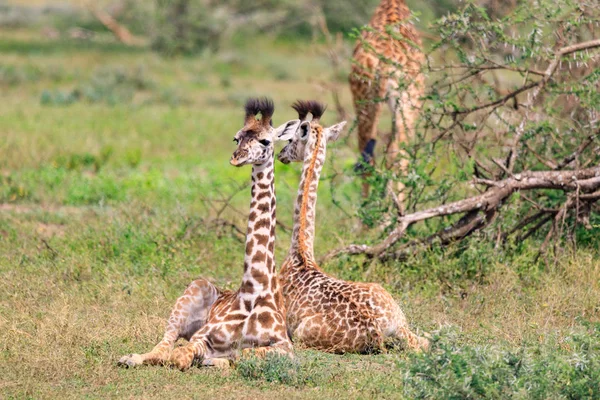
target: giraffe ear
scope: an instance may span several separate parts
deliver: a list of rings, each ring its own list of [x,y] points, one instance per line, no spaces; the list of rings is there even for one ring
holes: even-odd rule
[[[296,120],[291,120],[287,122],[275,129],[275,140],[279,141],[283,141],[291,139],[295,134],[299,126],[301,121],[298,119],[294,119]]]
[[[343,121],[339,123],[331,126],[325,129],[325,135],[327,139],[327,141],[336,141],[339,137],[339,136],[343,129],[346,124],[346,121]]]
[[[308,139],[311,129],[310,122],[306,121],[305,121],[300,124],[299,131],[299,139],[303,141],[305,141]]]

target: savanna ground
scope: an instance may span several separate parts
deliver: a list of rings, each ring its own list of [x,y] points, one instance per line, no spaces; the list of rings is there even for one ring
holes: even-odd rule
[[[495,252],[492,246],[474,241],[460,253],[430,251],[406,262],[383,264],[341,259],[324,265],[325,270],[343,279],[381,282],[400,301],[414,329],[430,332],[437,338],[431,353],[422,355],[392,351],[386,354],[334,356],[298,348],[296,360],[247,361],[228,373],[197,367],[185,373],[157,366],[123,370],[115,364],[122,354],[148,351],[161,336],[172,303],[191,280],[202,275],[223,288],[236,289],[242,272],[243,244],[234,230],[211,223],[222,203],[217,201],[237,192],[230,202],[241,214],[229,208],[219,217],[244,227],[249,197],[249,167],[238,169],[229,166],[233,134],[242,126],[242,103],[250,95],[270,95],[276,103],[275,125],[295,117],[289,105],[298,98],[330,100],[314,80],[329,74],[326,56],[308,42],[256,41],[235,44],[216,55],[165,59],[145,48],[133,49],[114,44],[109,36],[90,42],[45,39],[35,30],[0,31],[0,307],[0,398],[177,398],[376,398],[475,398],[480,397],[599,398],[600,284],[599,251],[590,246],[562,253],[555,264],[534,263],[538,243],[532,241],[515,254]],[[316,247],[318,256],[338,246],[367,239],[354,216],[359,204],[360,183],[350,172],[356,159],[354,136],[333,146],[320,189]],[[285,225],[278,231],[277,260],[282,261],[288,246],[292,204],[300,172],[299,165],[277,165],[278,218]],[[323,118],[327,124],[337,122],[332,108]],[[350,95],[345,85],[341,100],[350,109]]]

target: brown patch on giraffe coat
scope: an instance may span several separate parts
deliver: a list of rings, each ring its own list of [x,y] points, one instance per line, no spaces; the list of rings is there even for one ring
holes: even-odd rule
[[[258,321],[263,328],[270,329],[274,323],[276,321],[275,320],[272,315],[271,312],[263,312],[258,315]]]
[[[271,196],[271,193],[269,191],[265,191],[260,193],[256,196],[257,201],[259,201],[267,197]]]
[[[271,205],[267,203],[262,203],[257,206],[257,210],[261,212],[262,213],[266,213],[271,210]]]
[[[270,257],[267,258],[266,266],[268,270],[268,271],[272,271],[273,267],[273,259]],[[269,245],[269,252],[273,253],[272,245],[272,241]]]
[[[268,218],[263,218],[255,223],[254,228],[256,230],[260,229],[261,228],[270,228],[271,224],[271,220]]]
[[[252,276],[256,281],[256,282],[260,284],[264,287],[267,287],[269,281],[268,280],[268,276],[260,270],[256,269],[252,269]]]
[[[253,237],[255,237],[257,241],[257,245],[261,246],[265,246],[267,245],[269,241],[269,236],[267,235],[257,234]]]
[[[246,246],[246,255],[250,256],[252,253],[254,245],[254,241],[255,240],[251,239],[247,241]]]
[[[273,308],[273,296],[270,294],[266,294],[266,295],[258,297],[256,300],[255,304],[255,308],[265,307],[269,308]]]
[[[240,292],[243,293],[254,293],[254,286],[252,282],[250,281],[245,281],[242,285],[240,289]]]
[[[252,258],[251,263],[252,261],[252,264],[260,263],[264,262],[266,257],[266,253],[261,251],[257,251]]]
[[[247,332],[251,334],[255,334],[257,331],[257,315],[258,314],[254,313],[249,316],[247,323]]]

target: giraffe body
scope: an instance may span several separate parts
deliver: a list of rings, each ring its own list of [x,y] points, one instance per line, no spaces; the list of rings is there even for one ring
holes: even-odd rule
[[[140,364],[170,364],[182,370],[188,369],[196,358],[205,365],[228,366],[229,361],[251,350],[260,355],[270,352],[292,355],[292,346],[286,331],[285,307],[280,284],[275,272],[274,247],[276,220],[276,203],[274,185],[273,143],[277,135],[288,130],[296,130],[301,121],[293,120],[275,129],[270,124],[273,111],[272,101],[251,99],[246,105],[246,118],[244,127],[234,137],[238,147],[230,160],[233,166],[252,164],[252,195],[244,259],[244,273],[241,286],[237,291],[222,291],[204,279],[194,280],[177,301],[173,309],[162,341],[149,353],[124,356],[119,363],[131,367]],[[180,337],[190,340],[186,345],[173,349],[174,344]],[[254,118],[260,112],[261,120]]]
[[[422,103],[421,98],[424,92],[424,78],[420,70],[425,58],[420,49],[421,42],[416,29],[409,20],[410,11],[403,0],[382,0],[369,23],[369,30],[363,31],[354,49],[352,68],[349,81],[358,123],[358,147],[362,157],[362,162],[374,164],[374,150],[377,137],[377,128],[381,112],[382,98],[386,100],[393,117],[392,132],[385,141],[386,168],[391,169],[399,169],[402,174],[406,174],[408,166],[407,153],[400,147],[413,139],[415,126]],[[403,201],[403,185],[398,186],[400,200]],[[368,188],[364,185],[364,194],[368,194]]]
[[[428,341],[416,335],[409,330],[405,315],[389,293],[378,284],[344,281],[326,274],[316,263],[313,250],[317,191],[320,175],[326,157],[326,144],[328,140],[335,140],[345,125],[345,121],[325,129],[318,123],[325,108],[316,102],[297,102],[294,107],[298,112],[301,120],[305,120],[308,113],[313,115],[312,122],[304,121],[296,134],[278,156],[281,162],[303,161],[303,169],[294,212],[294,225],[290,250],[280,272],[287,312],[287,323],[293,339],[308,347],[335,353],[354,352],[362,353],[384,349],[387,341],[397,339],[403,341],[408,347],[417,349],[428,346]]]

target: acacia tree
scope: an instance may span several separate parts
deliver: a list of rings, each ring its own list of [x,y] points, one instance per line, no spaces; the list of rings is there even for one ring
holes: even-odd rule
[[[397,176],[380,164],[374,166],[368,179],[374,188],[360,211],[363,222],[369,225],[385,224],[380,240],[373,244],[354,244],[331,252],[326,258],[347,254],[362,254],[378,259],[402,258],[419,246],[444,245],[463,239],[478,231],[500,244],[510,240],[522,241],[532,236],[541,237],[541,255],[562,236],[576,241],[578,225],[591,230],[590,218],[597,214],[600,194],[600,3],[594,0],[527,0],[516,6],[509,15],[491,20],[484,8],[470,1],[459,11],[439,19],[433,27],[440,39],[431,45],[424,70],[429,77],[429,84],[415,140],[405,147],[411,166],[407,176]],[[389,181],[400,179],[406,187],[407,213],[402,215]]]

